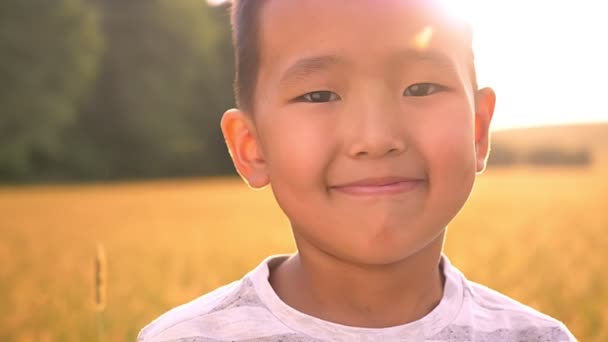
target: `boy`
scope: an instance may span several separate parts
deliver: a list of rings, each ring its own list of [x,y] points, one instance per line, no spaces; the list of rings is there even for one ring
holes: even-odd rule
[[[298,251],[295,255],[270,257],[242,279],[166,313],[141,331],[139,341],[575,341],[565,326],[558,321],[480,285],[468,281],[441,252],[447,226],[468,198],[476,175],[484,169],[489,147],[489,127],[495,105],[495,93],[489,88],[477,89],[469,28],[443,11],[439,0],[241,0],[233,3],[233,25],[237,62],[236,93],[238,108],[225,112],[221,126],[237,171],[253,189],[270,185],[277,201],[290,221]]]

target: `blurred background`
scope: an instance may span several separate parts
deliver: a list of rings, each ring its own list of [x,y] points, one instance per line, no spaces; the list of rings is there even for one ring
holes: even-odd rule
[[[275,203],[270,190],[252,191],[236,176],[219,129],[220,115],[234,105],[232,91],[233,61],[227,4],[221,1],[181,0],[4,0],[0,2],[0,341],[133,341],[142,326],[165,311],[242,276],[269,254],[294,251],[289,225]],[[565,322],[575,335],[582,341],[608,341],[608,277],[604,260],[608,259],[608,113],[605,101],[608,54],[602,33],[608,30],[601,17],[601,2],[583,1],[572,4],[522,0],[505,2],[460,1],[450,9],[474,23],[476,60],[480,84],[494,86],[498,95],[489,168],[479,179],[470,200],[449,228],[445,252],[470,279],[483,283]]]

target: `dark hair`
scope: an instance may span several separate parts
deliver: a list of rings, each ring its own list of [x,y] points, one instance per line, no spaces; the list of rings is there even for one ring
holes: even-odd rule
[[[237,106],[241,109],[252,114],[254,105],[254,97],[258,73],[260,57],[259,49],[260,13],[265,0],[232,0],[231,16],[231,20],[233,43],[235,54],[236,72],[234,84],[234,91]]]
[[[236,72],[234,84],[234,91],[237,107],[246,112],[253,113],[254,105],[254,100],[260,60],[260,13],[266,0],[232,0],[231,13],[231,20],[233,43],[235,54]],[[477,84],[473,53],[471,48],[471,56],[469,64],[469,70],[472,81],[474,90],[477,90]],[[472,31],[468,25],[465,25],[465,34],[467,41],[472,42]]]

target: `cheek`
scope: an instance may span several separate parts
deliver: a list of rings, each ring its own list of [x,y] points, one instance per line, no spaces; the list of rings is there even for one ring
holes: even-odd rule
[[[441,191],[444,196],[451,194],[456,198],[465,198],[469,195],[475,176],[476,166],[474,136],[475,129],[474,124],[474,112],[466,102],[462,101],[462,103],[458,102],[447,103],[435,109],[432,115],[428,115],[427,120],[422,120],[420,124],[425,126],[418,129],[422,132],[419,139],[418,147],[426,163],[431,183],[432,190]]]
[[[269,170],[270,180],[273,188],[280,192],[294,192],[294,195],[303,196],[305,191],[316,191],[325,183],[324,172],[335,146],[329,125],[321,118],[294,111],[282,111],[284,112],[273,113],[273,117],[264,125],[265,130],[261,133],[265,139],[263,143],[264,153]]]
[[[266,144],[268,153],[266,159],[269,169],[270,184],[278,204],[294,226],[318,226],[319,213],[325,209],[326,192],[327,180],[325,176],[327,167],[330,163],[336,144],[327,123],[296,113],[280,113],[281,118],[272,121],[265,136],[269,138]]]

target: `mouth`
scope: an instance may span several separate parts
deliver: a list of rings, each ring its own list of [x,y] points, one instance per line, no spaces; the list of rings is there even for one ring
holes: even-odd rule
[[[424,179],[420,178],[394,177],[382,177],[380,178],[368,178],[355,181],[330,187],[330,189],[343,193],[351,195],[360,196],[391,195],[404,193],[413,191],[424,183]]]

